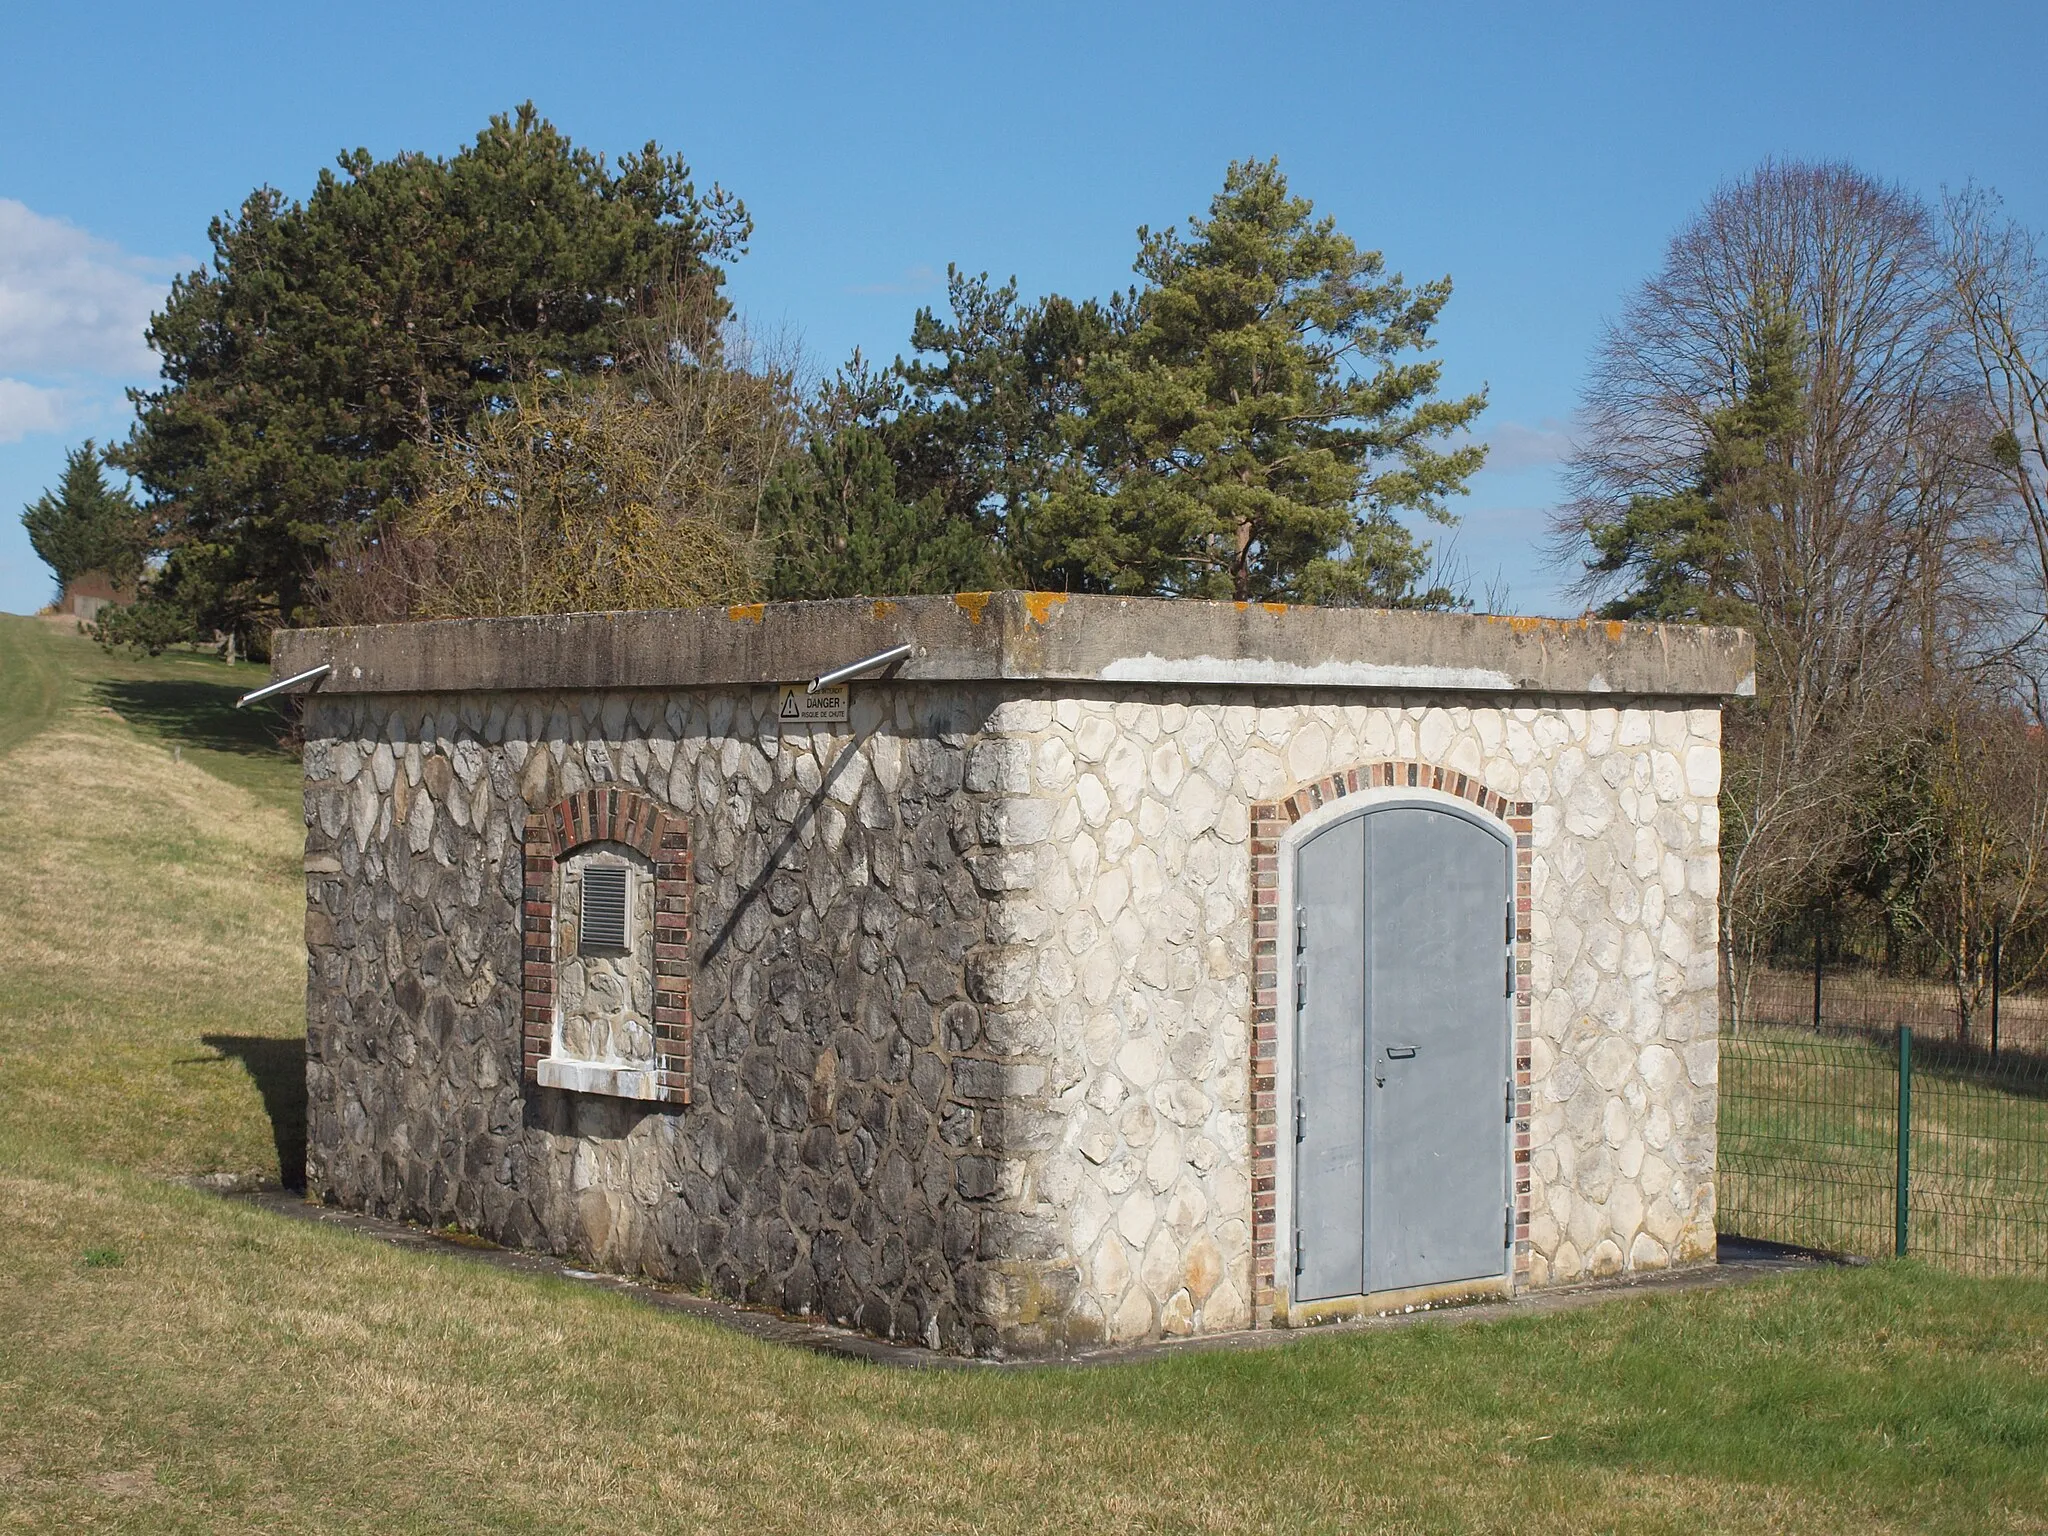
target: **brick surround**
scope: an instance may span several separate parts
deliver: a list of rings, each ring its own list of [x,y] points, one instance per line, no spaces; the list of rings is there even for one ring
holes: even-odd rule
[[[1526,1282],[1530,1266],[1531,890],[1533,803],[1508,800],[1462,772],[1413,760],[1380,760],[1353,767],[1300,786],[1283,797],[1251,806],[1253,921],[1252,1117],[1253,1301],[1255,1322],[1268,1323],[1276,1307],[1277,1178],[1280,1122],[1277,1071],[1281,925],[1278,900],[1282,847],[1287,831],[1305,816],[1360,791],[1409,788],[1442,792],[1475,806],[1510,830],[1515,854],[1516,951],[1515,1036],[1516,1115],[1513,1140],[1515,1223],[1513,1282],[1518,1289]]]
[[[552,1048],[555,1002],[557,862],[585,844],[609,841],[634,849],[649,860],[654,869],[655,931],[653,940],[657,1101],[681,1106],[690,1103],[692,1031],[689,968],[692,868],[688,823],[642,792],[622,785],[606,784],[572,794],[526,819],[524,832],[523,954],[523,1075],[529,1089],[537,1087],[537,1067]]]

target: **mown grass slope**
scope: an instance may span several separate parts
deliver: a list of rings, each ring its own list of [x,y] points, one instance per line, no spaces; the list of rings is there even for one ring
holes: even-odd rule
[[[1960,1280],[1900,1264],[1499,1323],[1314,1339],[1280,1349],[1081,1371],[911,1373],[848,1365],[757,1343],[609,1295],[401,1250],[193,1192],[161,1176],[196,1170],[276,1172],[300,1010],[298,820],[288,762],[202,739],[204,714],[247,679],[205,675],[203,658],[118,662],[64,636],[0,623],[0,677],[21,654],[57,668],[56,698],[0,757],[0,831],[17,873],[0,908],[0,1528],[165,1531],[1497,1531],[2004,1531],[2048,1529],[2048,1285]],[[173,708],[123,713],[103,685],[124,679],[203,684],[195,725]]]
[[[160,1174],[225,1171],[279,1174],[278,1133],[265,1109],[264,1087],[291,1112],[291,1079],[302,1072],[303,1000],[301,845],[295,767],[274,741],[275,717],[230,749],[214,744],[219,733],[170,719],[136,725],[107,701],[114,689],[186,688],[229,699],[260,671],[187,655],[154,662],[107,656],[90,641],[37,620],[0,620],[0,677],[26,673],[46,679],[28,700],[43,711],[38,728],[0,755],[0,834],[15,899],[0,903],[0,1146],[36,1146]],[[238,784],[209,771],[225,760]]]

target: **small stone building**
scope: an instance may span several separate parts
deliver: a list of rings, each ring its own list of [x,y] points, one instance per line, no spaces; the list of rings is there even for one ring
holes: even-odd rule
[[[105,572],[94,570],[78,574],[65,583],[57,604],[57,611],[63,615],[74,617],[83,622],[96,622],[107,608],[126,606],[134,601],[133,590],[117,583]]]
[[[1752,685],[1747,637],[1714,629],[1005,593],[287,632],[274,640],[277,676],[330,665],[304,703],[310,1192],[317,1196],[959,1352],[1016,1354],[1314,1320],[1462,1292],[1502,1291],[1706,1259],[1714,1247],[1718,704]],[[838,695],[788,686],[893,651]]]

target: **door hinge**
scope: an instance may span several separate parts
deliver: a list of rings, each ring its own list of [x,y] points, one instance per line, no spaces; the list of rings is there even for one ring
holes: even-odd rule
[[[1505,1114],[1505,1120],[1511,1123],[1515,1120],[1516,1094],[1514,1081],[1511,1077],[1504,1080]]]
[[[1298,1144],[1305,1139],[1306,1113],[1304,1100],[1298,1096],[1295,1107],[1295,1139]]]
[[[1298,906],[1296,914],[1296,954],[1304,952],[1306,947],[1306,928],[1305,909]]]
[[[1306,966],[1297,966],[1295,977],[1296,984],[1295,991],[1295,1007],[1298,1012],[1305,1007],[1306,999]]]
[[[1509,954],[1506,958],[1505,965],[1505,995],[1512,997],[1515,992],[1515,960],[1513,955]]]
[[[1505,1247],[1512,1247],[1514,1239],[1514,1210],[1511,1202],[1504,1207],[1504,1233],[1503,1242]]]
[[[1515,904],[1511,898],[1506,905],[1506,919],[1505,942],[1512,947],[1516,940],[1515,922]]]
[[[1294,1251],[1293,1272],[1297,1278],[1303,1273],[1304,1265],[1304,1249],[1300,1230],[1297,1229],[1294,1239]]]

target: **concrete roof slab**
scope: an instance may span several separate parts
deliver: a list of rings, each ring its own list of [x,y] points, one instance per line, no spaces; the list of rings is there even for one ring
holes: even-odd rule
[[[1472,693],[1607,694],[1712,699],[1754,692],[1754,645],[1740,629],[1008,591],[910,598],[746,605],[728,608],[460,620],[365,627],[279,631],[273,638],[273,675],[281,679],[327,662],[333,669],[319,691],[343,694],[661,688],[800,682],[906,643],[914,652],[888,673],[905,681],[1003,680],[1117,684],[1249,685]]]

